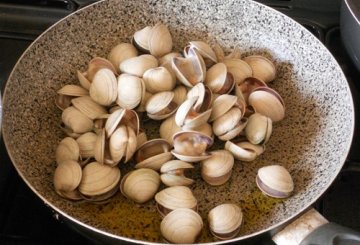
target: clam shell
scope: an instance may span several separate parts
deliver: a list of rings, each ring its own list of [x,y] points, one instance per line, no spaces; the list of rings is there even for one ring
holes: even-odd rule
[[[125,109],[132,109],[139,105],[145,93],[145,86],[143,80],[140,78],[132,75],[126,74],[121,74],[118,78],[118,82],[117,86],[118,96],[116,102],[119,106]]]
[[[138,115],[135,111],[131,110],[123,109],[120,108],[112,112],[108,118],[105,124],[106,134],[107,132],[107,137],[110,137],[114,131],[120,124],[124,125],[129,126],[133,129],[136,134],[138,134],[140,126],[140,123]]]
[[[67,160],[61,163],[55,170],[54,177],[54,186],[56,191],[59,192],[70,192],[75,190],[79,185],[82,178],[82,170],[78,162],[71,160]]]
[[[147,136],[145,132],[145,131],[140,130],[139,134],[137,136],[137,140],[136,138],[137,143],[137,147],[136,150],[143,144],[148,141]]]
[[[91,131],[93,128],[93,121],[84,114],[74,107],[72,106],[67,108],[62,112],[62,121],[66,127],[67,128],[72,132],[75,133],[80,134]]]
[[[160,137],[166,140],[172,145],[173,145],[173,135],[178,132],[182,130],[179,126],[176,125],[175,119],[175,115],[171,115],[173,116],[167,118],[161,123],[159,131],[160,131]]]
[[[256,179],[256,183],[260,190],[265,194],[272,197],[279,198],[285,198],[290,196],[294,189],[294,183],[290,174],[287,169],[282,166],[278,165],[271,165],[269,166],[263,167],[259,169]]]
[[[146,142],[141,146],[140,146],[135,154],[135,159],[136,163],[135,168],[149,168],[155,170],[160,170],[161,166],[166,162],[172,159],[172,155],[170,151],[172,147],[170,143],[163,139],[154,139]]]
[[[231,176],[232,170],[234,163],[234,159],[233,155],[229,152],[225,150],[217,150],[211,152],[211,157],[205,160],[201,161],[201,175],[205,182],[209,184],[214,186],[221,185],[228,181]]]
[[[158,67],[147,70],[144,74],[143,78],[147,92],[154,93],[165,91],[169,91],[173,90],[176,84],[176,80],[174,79],[173,78],[171,74],[166,68],[162,67]]]
[[[94,155],[95,143],[97,139],[97,135],[95,133],[91,132],[88,132],[80,136],[76,139],[76,141],[79,147],[80,156],[84,159],[92,157],[94,157]]]
[[[87,72],[84,72],[84,73],[78,70],[77,71],[77,77],[81,86],[87,90],[89,90],[90,86],[91,86],[91,82],[88,79],[86,75],[87,75]]]
[[[168,187],[159,192],[155,195],[155,200],[156,200],[159,213],[163,216],[167,215],[167,214],[173,210],[180,208],[188,208],[196,211],[197,209],[197,201],[190,188],[183,186],[171,186],[173,187]]]
[[[145,72],[149,69],[154,68],[158,66],[158,62],[156,58],[151,55],[146,54],[130,58],[123,61],[120,65],[120,72],[132,75],[139,77],[142,77]]]
[[[188,169],[192,169],[195,167],[191,164],[183,161],[177,160],[173,160],[165,163],[161,166],[160,172],[162,173],[160,177],[163,183],[168,186],[175,186],[182,185],[187,186],[185,185],[190,185],[195,182],[194,181],[193,179],[188,178],[184,175],[184,171]]]
[[[137,50],[132,44],[128,43],[122,43],[118,44],[112,48],[108,56],[108,60],[112,63],[118,73],[120,72],[120,67],[119,67],[121,63],[122,62],[127,59],[138,56],[138,52]]]
[[[166,92],[160,92],[155,94],[151,97],[148,100],[145,106],[146,111],[148,116],[153,119],[156,120],[161,120],[166,118],[173,114],[176,110],[178,106],[177,105],[177,104],[173,102],[174,94],[175,93],[168,91],[164,91]]]
[[[128,142],[129,141],[129,137],[127,129],[127,127],[123,125],[120,125],[111,135],[109,142],[109,148],[111,157],[114,162],[118,162],[125,156]]]
[[[208,136],[212,138],[213,138],[213,131],[212,127],[209,123],[205,123],[203,124],[198,127],[191,129],[194,131],[196,131]]]
[[[211,108],[213,98],[212,91],[206,86],[202,83],[199,83],[189,90],[187,94],[187,99],[194,97],[196,97],[198,98],[196,102],[193,107],[195,111],[199,112],[203,112]]]
[[[165,25],[161,23],[157,23],[151,30],[148,42],[149,49],[150,53],[156,57],[160,57],[171,52],[173,44],[172,41],[172,37],[166,25]]]
[[[168,54],[167,54],[160,58],[159,61],[159,66],[161,66],[165,68],[169,71],[171,75],[173,80],[176,81],[176,75],[172,67],[172,59],[176,57],[181,57],[183,56],[179,53],[177,52],[173,52]]]
[[[266,83],[261,80],[258,79],[253,77],[248,77],[240,84],[236,85],[235,90],[235,94],[244,101],[247,102],[248,102],[248,98],[251,92],[256,89],[260,87],[267,87]]]
[[[71,100],[73,106],[83,113],[88,117],[93,120],[97,118],[99,118],[103,115],[107,114],[107,110],[102,106],[97,103],[89,96],[83,96],[81,97],[75,98]]]
[[[227,71],[227,66],[223,63],[218,63],[214,65],[207,71],[206,76],[204,83],[207,86],[211,89],[213,93],[224,94],[230,93],[233,88],[235,84],[233,75]]]
[[[260,87],[256,89],[249,95],[249,104],[253,107],[255,111],[268,117],[274,122],[277,122],[282,120],[285,116],[285,107],[284,102],[279,94],[274,90],[268,87]]]
[[[211,115],[209,119],[210,122],[213,121],[218,118],[225,114],[228,111],[237,103],[238,99],[237,97],[233,95],[224,94],[219,96],[214,100],[212,107],[212,111]]]
[[[140,51],[145,53],[149,53],[149,39],[153,27],[147,26],[146,27],[140,30],[135,32],[133,38],[133,43],[136,48]]]
[[[210,45],[205,42],[201,41],[192,41],[190,42],[189,42],[191,47],[195,48],[203,58],[206,65],[206,67],[210,67],[214,64],[218,62],[218,60],[216,55],[214,51],[210,46]]]
[[[64,86],[56,92],[59,94],[64,95],[77,97],[89,95],[89,91],[86,89],[77,85],[71,84],[69,84]]]
[[[248,120],[246,117],[242,117],[240,121],[234,128],[222,135],[219,135],[218,138],[223,141],[227,141],[232,139],[236,137],[246,128]]]
[[[100,57],[96,57],[89,61],[87,72],[86,70],[85,77],[87,78],[90,83],[92,83],[95,75],[99,70],[104,69],[108,69],[112,71],[116,76],[117,74],[116,70],[115,68],[110,61],[104,58]]]
[[[154,196],[158,189],[160,185],[160,178],[158,173],[151,169],[143,168],[141,169],[133,170],[123,177],[120,186],[121,193],[126,197],[138,203],[143,203],[149,201]]]
[[[272,132],[272,123],[271,119],[258,113],[254,113],[249,117],[247,125],[245,129],[245,134],[248,140],[253,144],[266,144],[270,137]]]
[[[119,169],[115,167],[112,167],[95,162],[91,162],[84,167],[82,177],[80,184],[78,188],[79,188],[80,193],[86,196],[96,196],[101,195],[113,190],[114,187],[118,185],[120,178],[121,174]]]
[[[215,135],[220,136],[224,135],[238,126],[242,117],[242,113],[239,107],[233,107],[220,117],[217,118],[213,123],[213,130]]]
[[[77,142],[77,141],[70,137],[66,137],[60,142],[56,149],[56,161],[59,166],[62,162],[69,160],[77,161],[79,160],[80,152],[79,146]]]
[[[251,77],[253,72],[252,71],[251,67],[244,61],[240,59],[232,58],[228,59],[225,59],[223,62],[227,68],[227,71],[232,74],[234,79],[235,85],[241,84],[247,77]]]
[[[90,86],[89,93],[91,98],[96,102],[101,105],[108,106],[114,102],[116,102],[115,101],[117,97],[117,82],[116,78],[114,74],[110,69],[104,68],[99,70],[95,73],[94,77]]]
[[[234,204],[227,203],[225,204],[221,204],[210,210],[208,214],[209,226],[211,233],[220,240],[224,240],[234,238],[239,233],[243,219],[243,214],[241,209],[238,205]]]
[[[201,216],[196,212],[190,209],[181,208],[173,211],[166,216],[164,218],[161,223],[160,228],[162,234],[164,238],[168,241],[172,243],[183,244],[188,244],[195,243],[196,239],[200,234],[203,227],[203,222]]]
[[[263,56],[257,55],[254,55],[246,57],[243,60],[247,63],[248,63],[251,68],[253,72],[253,77],[257,78],[267,83],[275,79],[276,75],[276,70],[275,66],[272,61],[271,61]]]
[[[243,161],[249,162],[254,160],[265,151],[265,146],[263,145],[255,145],[245,141],[243,142],[236,143],[236,144],[228,140],[225,144],[225,149],[232,153],[235,159]]]

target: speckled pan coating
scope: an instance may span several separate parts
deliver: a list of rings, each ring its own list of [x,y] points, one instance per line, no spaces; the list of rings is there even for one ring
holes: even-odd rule
[[[145,241],[162,242],[159,231],[160,217],[157,213],[153,201],[143,205],[136,205],[118,194],[108,204],[100,205],[70,202],[57,196],[53,190],[52,179],[55,166],[54,151],[58,142],[64,136],[59,127],[61,113],[54,105],[55,92],[64,84],[77,83],[76,69],[84,70],[88,61],[95,56],[106,56],[113,45],[123,41],[129,41],[134,31],[160,21],[168,25],[178,50],[191,40],[216,41],[228,51],[236,45],[242,50],[244,57],[248,54],[262,54],[274,61],[278,72],[278,78],[271,84],[283,97],[287,108],[285,120],[276,124],[265,153],[253,163],[236,162],[231,180],[223,186],[211,187],[201,181],[198,169],[196,176],[196,184],[191,187],[199,200],[199,211],[205,222],[208,210],[224,202],[234,202],[242,207],[244,214],[244,225],[237,239],[243,239],[268,229],[294,216],[316,200],[332,182],[341,168],[351,143],[354,123],[352,98],[344,76],[334,59],[315,37],[299,25],[285,16],[259,4],[247,0],[211,1],[200,0],[188,1],[177,1],[159,0],[155,1],[109,0],[89,7],[63,20],[40,37],[23,56],[16,66],[5,89],[3,135],[10,155],[21,176],[35,191],[55,209],[72,219],[113,235]],[[294,196],[284,201],[275,201],[262,195],[257,189],[254,180],[258,168],[273,163],[282,164],[290,170],[296,186]],[[201,243],[214,241],[205,228],[200,237]],[[131,168],[131,163],[126,169],[122,169],[122,176]]]

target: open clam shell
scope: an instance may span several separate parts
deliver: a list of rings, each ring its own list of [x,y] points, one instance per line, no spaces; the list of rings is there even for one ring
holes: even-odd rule
[[[83,134],[76,139],[76,141],[78,144],[79,148],[79,152],[82,159],[84,159],[94,157],[95,153],[94,154],[95,144],[97,139],[97,135],[95,133],[91,132],[86,132],[88,133]]]
[[[165,25],[161,23],[157,23],[151,30],[149,35],[148,44],[150,53],[156,57],[160,57],[171,52],[173,44],[172,41],[172,37],[166,25]]]
[[[204,83],[206,85],[211,89],[213,93],[224,94],[230,93],[231,91],[234,87],[235,83],[233,75],[227,71],[227,66],[223,63],[218,63],[214,65],[207,71],[206,76]]]
[[[196,49],[203,58],[206,66],[208,68],[217,63],[218,61],[217,57],[214,51],[210,46],[210,45],[205,42],[201,41],[192,41],[188,43],[190,43],[190,47]]]
[[[253,144],[265,144],[270,138],[272,131],[272,123],[271,119],[265,116],[258,113],[254,113],[249,117],[247,125],[245,129],[245,134],[248,140]]]
[[[229,141],[228,140],[225,144],[225,149],[232,153],[235,159],[247,162],[253,161],[254,160],[265,151],[265,145],[256,145],[249,143],[251,142],[244,141],[236,143]]]
[[[77,135],[88,132],[92,130],[94,126],[93,121],[80,111],[71,105],[70,107],[66,108],[62,113],[62,121],[64,125],[64,131],[68,133],[70,135],[68,136],[73,136],[72,133],[79,134]]]
[[[118,73],[120,73],[120,64],[125,60],[134,57],[138,56],[138,52],[134,45],[127,43],[120,43],[118,44],[112,48],[108,56],[108,60],[112,63]]]
[[[146,103],[145,108],[148,116],[152,119],[157,120],[161,120],[166,118],[172,115],[176,110],[178,106],[173,100],[174,96],[174,93],[169,91],[163,91],[165,92],[161,92],[157,93],[150,97]]]
[[[210,117],[209,120],[211,122],[225,114],[228,111],[234,106],[237,104],[238,99],[237,97],[233,95],[224,94],[219,96],[214,100],[212,107],[212,112]]]
[[[127,74],[136,76],[140,78],[148,69],[154,68],[158,66],[158,62],[156,58],[153,56],[148,54],[145,54],[138,56],[127,59],[123,61],[120,65],[120,71]]]
[[[135,32],[133,36],[132,42],[135,47],[140,51],[144,53],[149,53],[149,38],[153,27],[149,26],[147,26],[142,29]]]
[[[163,164],[160,170],[161,174],[160,177],[163,183],[168,186],[174,186],[183,185],[185,186],[190,185],[195,182],[194,181],[194,180],[185,176],[185,171],[193,168],[195,167],[191,164],[183,161],[177,160],[172,160]]]
[[[147,91],[151,93],[155,93],[165,91],[172,91],[176,84],[176,80],[172,77],[171,73],[164,67],[157,67],[148,70],[144,73],[143,78],[145,86]]]

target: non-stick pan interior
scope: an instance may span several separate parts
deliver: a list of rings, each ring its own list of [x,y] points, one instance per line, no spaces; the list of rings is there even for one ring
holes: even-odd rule
[[[207,212],[216,205],[226,202],[234,202],[242,207],[244,214],[244,223],[239,235],[242,239],[272,227],[298,214],[318,198],[332,182],[341,168],[351,144],[354,121],[352,98],[345,77],[335,60],[316,38],[298,24],[287,17],[259,4],[246,0],[228,1],[175,1],[159,0],[153,1],[109,0],[90,6],[61,21],[38,39],[26,52],[16,66],[7,84],[4,97],[3,135],[10,156],[19,173],[32,189],[52,207],[71,219],[117,236],[146,241],[162,242],[159,230],[161,219],[157,212],[153,200],[140,206],[126,199],[119,193],[107,204],[95,204],[83,202],[74,202],[63,199],[54,192],[52,181],[55,165],[55,148],[64,135],[60,129],[61,112],[54,104],[55,92],[65,84],[77,83],[76,70],[85,70],[88,61],[95,56],[106,57],[112,47],[120,42],[129,42],[134,31],[160,21],[168,25],[178,51],[190,40],[215,41],[228,51],[236,46],[240,48],[243,57],[250,54],[262,54],[274,61],[277,69],[277,79],[268,86],[275,88],[282,95],[286,105],[286,119],[274,125],[274,131],[263,155],[253,162],[236,162],[230,182],[218,187],[212,187],[202,182],[197,165],[196,183],[191,187],[199,203],[199,211],[207,227]],[[256,188],[255,178],[258,167],[278,163],[288,168],[294,179],[295,191],[292,197],[282,201],[266,197]],[[201,242],[215,241],[205,228],[200,237]],[[121,166],[122,176],[133,167],[131,163]],[[155,138],[156,128],[150,136]],[[146,123],[144,127],[148,129],[152,127]]]

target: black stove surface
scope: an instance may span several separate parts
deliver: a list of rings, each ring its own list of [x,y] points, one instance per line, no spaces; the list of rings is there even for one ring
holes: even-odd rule
[[[0,146],[0,244],[96,244],[92,240],[79,234],[57,219],[57,215],[40,200],[26,185],[18,175],[11,163],[1,138]],[[61,18],[74,11],[94,1],[83,0],[0,0],[0,86],[3,90],[6,81],[17,60],[34,39],[47,28]],[[360,85],[357,79],[360,74],[353,65],[342,44],[339,27],[339,18],[340,0],[257,0],[278,10],[295,19],[310,31],[327,46],[337,60],[346,75],[353,94],[356,111],[356,122],[359,122],[360,112]],[[356,125],[353,143],[343,170],[328,192],[316,203],[315,207],[329,220],[352,228],[356,230],[360,230],[360,185],[360,152],[358,148],[360,144],[360,126]],[[243,244],[261,244],[266,245],[275,244],[268,238],[262,238],[255,243],[250,241]]]

